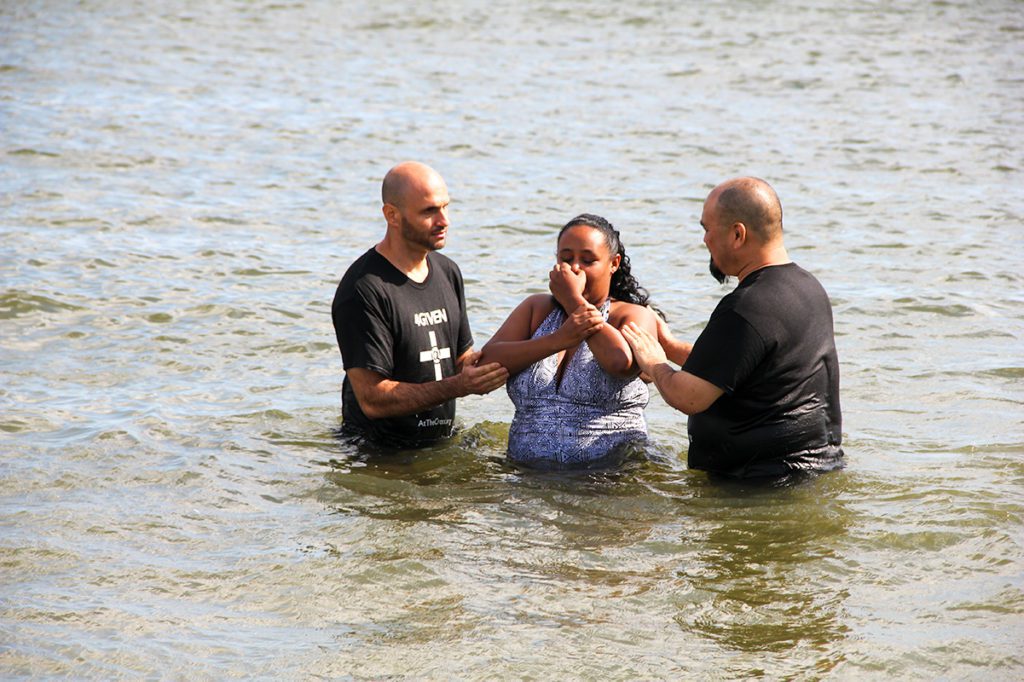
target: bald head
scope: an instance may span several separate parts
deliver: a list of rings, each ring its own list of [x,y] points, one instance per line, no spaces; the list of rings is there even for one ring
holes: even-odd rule
[[[381,193],[383,203],[393,205],[402,210],[409,196],[428,194],[432,190],[438,187],[444,187],[444,182],[440,175],[435,170],[424,164],[413,161],[408,161],[399,164],[390,169],[383,180]]]
[[[720,225],[732,225],[740,222],[763,243],[769,243],[781,238],[783,230],[781,202],[772,187],[766,181],[753,177],[740,177],[721,183],[710,193],[708,199],[715,198],[715,209]]]

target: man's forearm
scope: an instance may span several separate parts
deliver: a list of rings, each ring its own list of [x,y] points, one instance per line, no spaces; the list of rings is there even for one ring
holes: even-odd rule
[[[645,372],[655,384],[658,390],[666,401],[672,403],[669,399],[669,392],[673,389],[669,386],[672,377],[676,371],[666,362],[660,362],[647,368]]]
[[[669,360],[681,367],[685,364],[689,356],[693,346],[691,343],[682,342],[673,339],[670,343],[662,345]]]
[[[436,406],[465,395],[461,388],[462,384],[458,375],[439,380],[422,383],[399,382],[388,380],[381,381],[359,401],[360,407],[365,415],[372,419],[410,415]]]
[[[649,368],[647,373],[651,378],[665,401],[672,407],[688,415],[693,415],[704,411],[720,397],[724,391],[720,388],[683,370],[675,370],[666,362],[661,362]]]

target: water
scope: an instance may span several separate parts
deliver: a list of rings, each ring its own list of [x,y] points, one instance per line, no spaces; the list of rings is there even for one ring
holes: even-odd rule
[[[0,524],[0,670],[4,677],[557,678],[1019,678],[1024,675],[1024,353],[1023,237],[1024,7],[1020,2],[764,3],[447,2],[370,5],[340,2],[40,2],[0,5]],[[542,290],[558,226],[582,210],[604,214],[620,228],[636,272],[684,338],[694,338],[724,291],[709,278],[698,223],[701,201],[714,183],[741,173],[766,177],[783,197],[790,254],[821,279],[833,298],[842,371],[847,469],[791,488],[724,485],[686,468],[685,419],[655,397],[647,411],[655,446],[618,472],[524,475],[502,461],[511,407],[503,392],[460,401],[461,435],[453,444],[418,454],[366,459],[336,439],[341,368],[328,313],[334,287],[348,263],[380,237],[379,181],[390,164],[408,157],[434,164],[450,183],[454,225],[446,252],[462,265],[478,348],[525,293]]]

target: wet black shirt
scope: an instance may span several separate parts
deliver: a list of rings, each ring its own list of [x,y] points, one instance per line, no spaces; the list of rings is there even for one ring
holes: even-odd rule
[[[455,262],[434,251],[427,255],[429,274],[423,283],[413,282],[372,247],[351,265],[338,286],[332,308],[332,318],[345,369],[358,368],[369,369],[395,381],[417,383],[435,381],[455,374],[455,360],[473,345],[466,311],[462,276]],[[346,374],[342,393],[344,430],[364,435],[379,443],[400,446],[421,446],[449,437],[454,426],[455,400],[412,415],[371,420],[362,413]]]
[[[736,289],[720,301],[682,369],[718,386],[725,392],[708,410],[688,417],[689,449],[688,466],[733,476],[774,476],[796,471],[828,470],[842,464],[838,361],[834,338],[831,304],[824,289],[812,275],[793,263],[763,268],[746,276]]]

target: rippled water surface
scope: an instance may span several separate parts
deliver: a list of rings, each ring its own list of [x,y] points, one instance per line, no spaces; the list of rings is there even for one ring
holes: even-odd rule
[[[634,2],[129,2],[43,0],[0,4],[0,674],[4,677],[563,678],[878,678],[1015,679],[1024,676],[1024,268],[1024,6],[1019,2]],[[833,298],[842,370],[847,469],[799,485],[771,488],[717,482],[686,468],[685,420],[655,395],[648,410],[654,444],[617,472],[530,475],[508,467],[502,455],[512,408],[503,392],[460,401],[463,430],[453,444],[416,454],[367,456],[336,440],[342,372],[328,313],[333,290],[347,264],[382,235],[378,182],[389,166],[408,157],[427,161],[446,176],[454,200],[448,253],[462,265],[478,347],[525,293],[543,289],[557,227],[583,210],[603,214],[620,227],[636,273],[683,337],[694,338],[724,291],[708,276],[698,219],[706,191],[726,177],[750,173],[769,179],[784,200],[789,254],[821,279]]]

